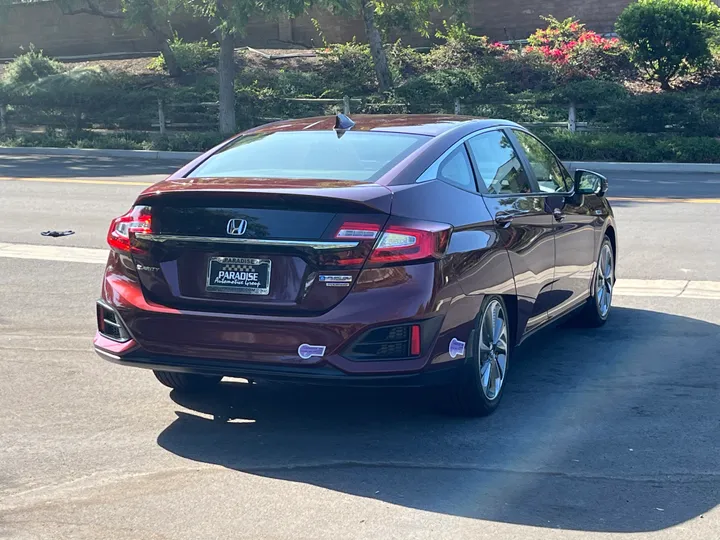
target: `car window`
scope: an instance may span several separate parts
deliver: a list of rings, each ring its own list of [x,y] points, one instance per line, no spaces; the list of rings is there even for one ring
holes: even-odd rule
[[[468,145],[476,164],[476,168],[483,183],[490,194],[507,194],[530,193],[532,189],[526,173],[508,137],[501,131],[491,131],[469,139]]]
[[[475,178],[470,161],[464,146],[460,146],[447,157],[440,165],[438,172],[438,179],[469,191],[476,191]]]
[[[340,138],[335,131],[315,131],[297,132],[258,133],[243,135],[201,164],[191,173],[191,177],[230,177],[268,179],[299,179],[344,180],[373,182],[393,166],[431,139],[425,136],[393,133],[355,132],[345,132]]]
[[[514,132],[519,142],[526,154],[531,167],[535,175],[541,192],[551,193],[560,192],[568,192],[572,190],[572,183],[566,185],[566,174],[563,174],[563,169],[552,152],[537,138],[525,132],[516,130]]]

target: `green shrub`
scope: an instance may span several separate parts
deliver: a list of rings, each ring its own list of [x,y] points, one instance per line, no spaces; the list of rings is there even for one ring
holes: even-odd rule
[[[151,149],[163,151],[196,151],[200,152],[209,150],[229,137],[216,133],[179,133],[171,135],[157,138],[153,140]]]
[[[66,68],[63,64],[53,59],[43,55],[43,51],[32,48],[27,52],[18,56],[6,66],[2,79],[6,84],[15,85],[27,84],[48,76],[62,72]]]
[[[541,134],[545,142],[552,147],[561,159],[572,161],[666,162],[695,162],[716,163],[720,162],[720,141],[710,137],[657,136],[652,135],[617,133],[587,133],[575,134],[565,131],[554,131]]]
[[[414,78],[397,88],[396,95],[409,103],[413,112],[426,111],[434,106],[450,106],[456,98],[462,98],[474,95],[476,91],[476,72],[466,69],[446,69],[434,71]]]
[[[174,134],[162,137],[144,132],[127,131],[108,134],[90,131],[81,131],[63,134],[56,131],[50,130],[47,134],[33,133],[14,136],[0,136],[0,146],[13,147],[48,147],[71,148],[104,148],[138,150],[183,151],[200,152],[208,150],[223,141],[225,137],[216,133],[190,133]]]
[[[428,56],[427,62],[435,69],[468,68],[474,67],[485,58],[502,55],[506,48],[497,44],[492,44],[486,36],[478,36],[473,34],[464,23],[450,24],[444,21],[444,30],[437,30],[436,37],[445,41],[442,45],[433,47]]]
[[[529,91],[540,92],[549,91],[556,87],[556,75],[552,66],[539,55],[531,54],[522,54],[513,52],[499,57],[487,59],[477,67],[482,73],[483,79],[486,85],[493,85],[503,84],[508,93],[513,94]]]
[[[575,81],[555,88],[552,92],[552,97],[554,101],[564,103],[575,102],[584,105],[608,105],[628,98],[628,92],[624,86],[620,84],[608,81],[588,79],[586,80]]]
[[[664,89],[669,89],[671,81],[678,76],[703,68],[711,59],[710,39],[716,34],[717,26],[720,21],[720,8],[710,0],[640,0],[628,6],[621,14],[616,25],[618,34],[630,45],[633,60],[638,67],[660,83]]]
[[[236,78],[236,88],[240,89],[252,87],[257,90],[262,89],[269,89],[273,95],[281,97],[321,97],[327,93],[327,87],[326,82],[320,74],[315,71],[303,71],[288,69],[282,69],[275,71],[262,68],[249,67],[240,70]]]
[[[367,95],[373,93],[377,90],[377,79],[375,73],[374,66],[369,46],[353,40],[345,44],[332,45],[319,52],[320,75],[324,78],[329,89],[333,90],[340,95]]]
[[[169,43],[170,47],[176,58],[178,65],[182,71],[189,73],[196,72],[216,63],[219,53],[219,45],[216,43],[209,43],[207,39],[202,39],[196,42],[186,42],[179,37],[176,32],[173,38]],[[159,71],[164,71],[166,68],[165,60],[161,54],[148,64],[148,68]]]
[[[390,67],[393,73],[393,77],[396,82],[403,81],[430,71],[431,67],[428,60],[429,55],[421,54],[411,47],[405,46],[399,40],[387,48],[387,54]]]
[[[628,95],[621,99],[614,100],[598,101],[603,107],[598,107],[596,116],[592,120],[603,123],[607,123],[625,131],[639,133],[655,133],[674,132],[689,136],[720,136],[720,91],[690,91],[682,93],[660,93]]]

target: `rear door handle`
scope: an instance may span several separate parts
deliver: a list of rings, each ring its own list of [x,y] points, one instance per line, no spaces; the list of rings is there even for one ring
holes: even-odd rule
[[[509,227],[515,216],[511,213],[502,211],[495,214],[495,221],[497,225],[503,228]]]
[[[556,221],[560,222],[564,221],[565,217],[565,216],[561,210],[557,208],[553,210],[553,216]]]

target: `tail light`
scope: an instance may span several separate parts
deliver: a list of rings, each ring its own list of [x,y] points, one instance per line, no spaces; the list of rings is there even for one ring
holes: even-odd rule
[[[369,264],[382,264],[398,262],[416,261],[442,257],[446,251],[449,238],[450,227],[436,230],[403,227],[390,225],[380,236],[369,258]]]
[[[413,222],[411,226],[393,224],[392,219],[382,233],[380,225],[369,223],[345,222],[335,235],[336,239],[348,240],[373,241],[373,247],[368,259],[368,265],[381,265],[404,262],[414,262],[440,258],[445,254],[450,236],[451,227],[446,224],[422,222]],[[356,257],[352,257],[338,260],[341,265],[356,265],[361,264],[365,261]]]
[[[151,208],[146,206],[136,206],[124,215],[114,219],[111,223],[110,228],[108,232],[107,241],[111,248],[121,251],[130,252],[130,235],[136,233],[152,233],[151,214]]]

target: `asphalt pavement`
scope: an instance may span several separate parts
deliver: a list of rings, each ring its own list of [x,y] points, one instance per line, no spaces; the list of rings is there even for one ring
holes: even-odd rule
[[[444,417],[433,409],[433,395],[418,391],[391,392],[246,385],[239,381],[224,382],[218,394],[200,399],[169,392],[146,371],[106,364],[91,351],[95,298],[99,295],[105,237],[110,219],[127,210],[140,189],[172,172],[180,163],[31,156],[0,156],[0,249],[10,243],[32,254],[27,258],[0,256],[0,538],[147,539],[157,538],[338,539],[352,538],[505,539],[718,539],[720,531],[720,297],[684,297],[691,283],[720,283],[720,177],[709,174],[650,176],[628,171],[608,173],[621,242],[618,273],[628,288],[616,297],[610,322],[602,329],[590,331],[568,325],[536,336],[516,353],[502,407],[490,418],[469,420]],[[45,238],[40,231],[74,229],[72,237]],[[663,296],[657,284],[679,284],[678,294]],[[47,257],[51,245],[73,256]]]

